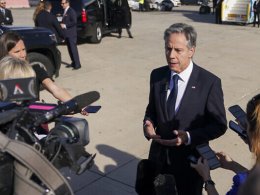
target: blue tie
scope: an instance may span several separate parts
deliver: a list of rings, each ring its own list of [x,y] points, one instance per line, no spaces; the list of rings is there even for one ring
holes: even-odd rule
[[[172,77],[173,81],[173,87],[167,100],[167,111],[169,118],[173,118],[173,117],[175,114],[175,107],[178,91],[178,82],[179,76],[176,74]]]

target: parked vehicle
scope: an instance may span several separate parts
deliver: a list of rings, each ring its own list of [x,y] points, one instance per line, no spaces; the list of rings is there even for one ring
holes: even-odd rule
[[[4,32],[9,31],[14,31],[18,33],[23,39],[27,50],[27,54],[29,62],[33,64],[38,64],[46,70],[51,78],[54,74],[57,78],[58,76],[61,63],[61,54],[57,47],[57,41],[54,33],[53,33],[48,29],[44,28],[26,27],[4,26],[0,26],[0,37]]]
[[[104,35],[118,31],[118,28],[124,28],[127,26],[126,21],[130,21],[131,26],[131,14],[129,6],[127,0],[120,0],[122,2],[120,7],[120,3],[116,3],[118,0],[74,0],[70,2],[70,6],[76,11],[77,15],[77,30],[78,38],[85,40],[89,40],[92,43],[100,43]],[[52,13],[56,15],[60,22],[62,15],[63,11],[60,5],[60,0],[50,0],[53,6]]]
[[[153,9],[161,11],[171,11],[173,7],[177,7],[181,6],[181,1],[179,0],[151,0],[150,7]]]

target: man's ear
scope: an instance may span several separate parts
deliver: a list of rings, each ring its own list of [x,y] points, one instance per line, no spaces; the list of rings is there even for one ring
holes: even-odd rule
[[[195,47],[191,47],[193,48],[189,49],[189,57],[192,58],[195,52]]]

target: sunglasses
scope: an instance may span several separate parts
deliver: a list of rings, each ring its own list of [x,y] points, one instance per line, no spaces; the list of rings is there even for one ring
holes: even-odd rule
[[[1,2],[3,3],[0,3],[1,4],[6,4],[6,2]]]

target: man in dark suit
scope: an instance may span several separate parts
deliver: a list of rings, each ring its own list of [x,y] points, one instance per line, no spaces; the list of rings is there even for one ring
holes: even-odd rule
[[[0,18],[1,24],[8,25],[12,25],[13,21],[13,18],[11,10],[7,9],[6,6],[6,1],[4,0],[0,0]]]
[[[61,5],[64,10],[61,26],[64,30],[65,39],[68,49],[68,50],[72,63],[66,67],[72,67],[74,70],[82,68],[81,67],[78,51],[77,46],[77,17],[76,13],[70,6],[70,1],[68,0],[61,0]]]
[[[54,15],[50,13],[52,8],[52,6],[51,2],[47,1],[45,1],[44,4],[44,10],[43,10],[36,16],[35,21],[35,26],[40,27],[44,27],[50,29],[55,35],[57,39],[58,43],[63,42],[61,41],[65,39],[64,38],[63,31],[57,19]]]
[[[224,134],[227,128],[226,116],[224,106],[223,94],[221,86],[221,80],[216,76],[195,64],[192,60],[195,50],[197,33],[193,27],[182,23],[177,23],[167,28],[164,35],[165,43],[165,52],[168,65],[156,69],[152,71],[150,79],[150,89],[149,102],[147,106],[143,123],[145,137],[152,140],[149,155],[149,159],[157,164],[158,171],[163,174],[173,174],[176,180],[177,188],[179,195],[202,195],[203,180],[191,166],[187,156],[192,155],[199,156],[195,148],[199,144],[205,143]]]

